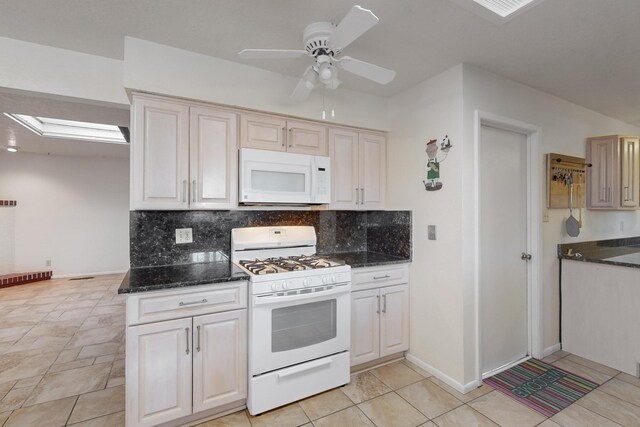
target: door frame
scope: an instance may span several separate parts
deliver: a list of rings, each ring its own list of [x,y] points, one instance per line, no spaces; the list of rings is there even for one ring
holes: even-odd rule
[[[476,110],[474,128],[474,167],[475,217],[474,232],[475,236],[474,257],[474,278],[476,325],[476,368],[478,385],[482,384],[483,374],[481,368],[481,356],[482,342],[480,269],[482,260],[480,249],[480,211],[481,189],[479,156],[482,143],[481,138],[481,127],[485,125],[504,130],[525,134],[527,141],[527,245],[526,252],[532,255],[527,271],[528,341],[528,357],[542,358],[543,354],[542,327],[542,287],[540,282],[542,275],[542,228],[541,224],[542,192],[541,172],[542,162],[540,152],[540,142],[541,128],[534,125],[480,110]],[[506,369],[522,361],[517,361],[511,364],[501,367],[500,371]]]

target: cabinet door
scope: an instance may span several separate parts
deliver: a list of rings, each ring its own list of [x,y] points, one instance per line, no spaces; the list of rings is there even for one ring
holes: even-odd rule
[[[614,208],[619,206],[619,193],[614,190],[614,177],[618,175],[617,161],[618,147],[617,136],[597,138],[588,140],[588,162],[592,164],[592,168],[587,168],[588,193],[588,199],[589,207],[596,208]]]
[[[331,160],[332,183],[331,202],[330,209],[346,209],[353,210],[358,209],[359,194],[358,171],[359,162],[358,157],[358,133],[350,130],[333,128],[329,130],[329,148]]]
[[[379,332],[380,294],[378,289],[364,291],[352,292],[351,296],[352,300],[351,323],[351,348],[350,353],[352,366],[374,360],[380,357],[380,336]]]
[[[380,291],[381,298],[380,331],[380,357],[382,357],[403,351],[408,350],[409,345],[409,327],[408,284],[382,288]]]
[[[623,137],[620,142],[621,156],[621,191],[620,198],[622,207],[636,208],[639,204],[640,190],[639,191],[640,181],[640,172],[639,174],[640,158],[639,150],[640,148],[640,143],[638,138]]]
[[[286,151],[285,139],[286,127],[286,122],[283,118],[265,115],[242,114],[241,119],[241,135],[240,146],[243,148],[252,148],[269,150],[274,151]]]
[[[193,318],[194,328],[193,388],[193,403],[194,413],[213,408],[247,398],[247,309],[201,316]]]
[[[132,110],[133,139],[131,143],[131,205],[133,209],[188,209],[189,152],[189,107],[177,102],[163,101],[134,96]]]
[[[205,209],[209,208],[220,209],[229,209],[237,206],[237,115],[226,111],[207,108],[193,107],[190,110],[190,186],[191,208]]]
[[[191,334],[192,318],[181,319],[155,323],[127,328],[126,347],[126,388],[127,392],[126,407],[127,426],[131,427],[135,426],[140,427],[153,426],[192,414],[192,355]]]
[[[287,152],[313,155],[328,156],[327,127],[311,123],[294,121],[287,121],[288,134],[287,137]]]
[[[386,140],[384,135],[379,134],[359,133],[359,181],[361,190],[360,199],[360,206],[367,210],[384,208],[386,188]]]

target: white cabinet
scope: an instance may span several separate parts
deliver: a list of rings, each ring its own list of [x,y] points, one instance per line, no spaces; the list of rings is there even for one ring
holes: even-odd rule
[[[192,290],[150,292],[150,296],[133,294],[127,297],[126,365],[126,423],[128,427],[146,427],[168,422],[183,424],[223,411],[242,406],[247,396],[247,328],[246,291],[247,283],[243,281],[232,284],[199,286]],[[155,318],[164,320],[143,324],[135,323]],[[171,314],[180,319],[165,320]],[[237,295],[245,297],[236,302]],[[223,287],[223,291],[216,290],[218,286]]]
[[[275,116],[256,114],[241,114],[241,128],[240,147],[245,148],[251,148],[275,151],[284,151],[295,153],[328,156],[327,128],[322,125],[304,121],[290,120]]]
[[[332,209],[360,209],[371,210],[384,208],[386,189],[386,137],[382,134],[363,132],[357,132],[349,129],[333,128],[329,132],[329,150],[332,161]]]
[[[131,144],[131,209],[165,209],[169,210],[200,209],[228,209],[237,206],[237,115],[232,112],[149,95],[134,94],[132,109],[133,138]]]
[[[631,137],[616,135],[596,137],[587,139],[587,162],[593,165],[587,169],[587,207],[591,209],[638,209],[640,202],[640,143],[638,137]]]
[[[358,365],[408,350],[409,346],[409,289],[407,277],[408,273],[406,265],[400,266],[378,267],[353,270],[352,312],[351,339],[351,366]]]

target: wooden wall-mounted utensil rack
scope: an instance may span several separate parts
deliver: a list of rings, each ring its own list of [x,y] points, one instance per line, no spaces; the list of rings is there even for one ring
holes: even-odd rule
[[[585,158],[571,156],[554,153],[547,153],[547,208],[554,209],[569,209],[569,177],[573,176],[573,207],[576,209],[586,207],[586,169],[592,165],[586,163]]]

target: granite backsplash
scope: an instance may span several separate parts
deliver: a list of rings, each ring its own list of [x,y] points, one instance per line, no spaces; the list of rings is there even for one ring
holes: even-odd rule
[[[310,225],[315,227],[318,239],[317,248],[319,253],[332,253],[370,251],[411,259],[411,211],[248,211],[130,211],[130,267],[137,267],[182,264],[200,261],[207,261],[219,251],[230,255],[230,229],[241,227],[283,225]],[[192,228],[194,243],[175,245],[175,228]]]

